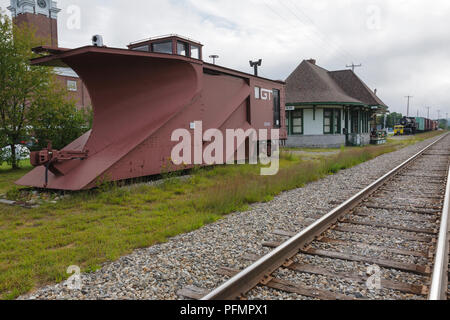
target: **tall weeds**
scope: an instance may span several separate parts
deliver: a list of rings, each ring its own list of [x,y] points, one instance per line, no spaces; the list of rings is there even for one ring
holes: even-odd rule
[[[320,179],[326,176],[354,166],[386,153],[392,152],[396,149],[390,146],[380,147],[375,147],[370,146],[366,147],[343,150],[336,156],[318,161],[301,161],[285,168],[280,169],[279,173],[274,176],[261,176],[253,172],[248,174],[234,175],[230,177],[222,176],[218,182],[209,188],[199,192],[192,201],[192,205],[198,210],[218,214],[226,214],[235,211],[243,210],[250,204],[258,202],[263,202],[285,191],[302,187],[306,184]],[[285,157],[285,159],[290,159],[290,156]]]

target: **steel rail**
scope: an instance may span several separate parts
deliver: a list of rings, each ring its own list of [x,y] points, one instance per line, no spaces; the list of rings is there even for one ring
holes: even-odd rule
[[[433,301],[443,300],[447,300],[448,273],[449,251],[449,237],[448,239],[450,218],[449,219],[450,203],[450,169],[449,171],[446,189],[445,199],[441,219],[441,224],[436,252],[436,255],[432,277],[429,299]]]
[[[259,284],[261,280],[268,277],[281,266],[287,262],[298,253],[300,249],[313,240],[329,228],[332,224],[337,222],[340,217],[360,204],[362,200],[374,192],[389,179],[406,167],[439,142],[449,135],[446,134],[386,174],[342,204],[308,227],[290,239],[274,250],[251,265],[201,299],[205,301],[210,300],[234,300],[244,296],[249,291]]]

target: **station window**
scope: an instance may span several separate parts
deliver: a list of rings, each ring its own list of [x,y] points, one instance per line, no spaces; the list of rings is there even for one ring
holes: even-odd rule
[[[259,87],[255,87],[255,99],[260,99],[261,97],[261,88]]]
[[[152,51],[156,53],[160,53],[171,54],[173,53],[172,48],[172,41],[166,41],[168,42],[164,42],[156,43],[152,44]]]
[[[364,133],[369,133],[370,129],[370,123],[371,121],[370,112],[366,111],[362,114],[364,114],[364,121],[363,119],[364,123],[363,127],[364,129]]]
[[[290,126],[291,130],[291,134],[295,135],[299,135],[303,134],[303,110],[294,110],[296,111],[291,111],[290,122],[291,122]]]
[[[352,111],[351,114],[351,132],[355,134],[355,133],[359,133],[359,112],[357,111]]]
[[[368,125],[367,118],[367,113],[368,112],[364,111],[362,113],[363,126],[362,124],[363,132],[363,133],[367,133],[367,127],[368,129],[367,123]]]
[[[187,56],[188,54],[188,44],[184,42],[178,41],[177,44],[177,53],[178,55]]]
[[[324,112],[324,134],[340,134],[341,132],[341,110],[339,109],[325,109]]]
[[[200,59],[200,47],[195,45],[191,45],[191,57],[195,59]]]
[[[143,46],[137,47],[132,49],[132,50],[137,51],[149,52],[150,50],[150,49],[149,45],[145,45]]]
[[[339,109],[335,109],[334,112],[334,133],[337,134],[341,134],[341,123],[342,125],[341,116],[341,110]]]
[[[332,110],[324,110],[324,134],[332,134],[332,122],[333,114]]]
[[[77,90],[77,82],[73,80],[67,80],[67,90],[69,91],[76,92]]]

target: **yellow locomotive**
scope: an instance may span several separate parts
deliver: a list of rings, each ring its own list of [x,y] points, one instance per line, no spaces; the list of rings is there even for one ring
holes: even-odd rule
[[[405,127],[402,125],[398,125],[394,127],[394,134],[395,136],[400,135],[404,135],[405,133]]]

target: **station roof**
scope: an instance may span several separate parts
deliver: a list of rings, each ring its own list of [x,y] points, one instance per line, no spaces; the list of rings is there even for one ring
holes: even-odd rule
[[[376,95],[352,70],[333,71],[331,72],[321,67],[316,65],[314,60],[304,60],[292,73],[286,80],[286,97],[287,105],[297,105],[301,104],[312,105],[344,105],[365,106],[387,108],[386,104],[380,99]]]

